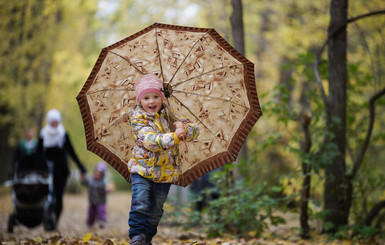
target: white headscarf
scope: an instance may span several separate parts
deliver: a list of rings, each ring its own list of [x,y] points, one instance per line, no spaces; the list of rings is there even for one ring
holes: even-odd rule
[[[43,140],[43,145],[45,148],[56,147],[62,148],[64,144],[65,136],[65,131],[64,127],[61,122],[61,115],[59,111],[55,109],[51,109],[47,114],[47,119],[46,117],[47,122],[46,126],[41,130],[41,136]],[[57,127],[52,127],[50,123],[55,122],[55,121],[59,123]]]

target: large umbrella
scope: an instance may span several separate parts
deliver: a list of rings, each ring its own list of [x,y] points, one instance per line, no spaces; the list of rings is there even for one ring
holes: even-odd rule
[[[200,134],[196,141],[180,144],[182,175],[176,185],[186,186],[202,175],[235,160],[249,132],[262,114],[256,90],[253,64],[224,40],[214,29],[189,27],[156,23],[122,40],[102,49],[93,69],[77,98],[85,128],[87,148],[105,160],[129,181],[131,176],[126,165],[132,155],[132,151],[135,141],[131,128],[128,114],[129,108],[137,104],[134,89],[135,81],[144,74],[155,74],[162,79],[170,106],[178,114],[188,118],[199,125]]]

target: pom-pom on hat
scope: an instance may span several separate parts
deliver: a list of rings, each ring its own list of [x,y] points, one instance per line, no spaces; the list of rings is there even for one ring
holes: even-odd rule
[[[155,93],[159,95],[163,99],[164,99],[164,95],[162,91],[163,89],[163,82],[155,75],[151,74],[147,74],[140,77],[135,84],[135,94],[138,102],[139,104],[141,99],[145,94],[150,93]]]
[[[106,171],[107,167],[105,163],[103,162],[97,162],[99,163],[95,166],[95,170],[103,173]]]

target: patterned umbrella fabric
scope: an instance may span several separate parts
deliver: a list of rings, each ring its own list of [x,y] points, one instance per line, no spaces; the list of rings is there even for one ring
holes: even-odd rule
[[[130,125],[128,114],[129,108],[137,104],[134,91],[135,81],[144,74],[156,74],[164,83],[164,88],[170,105],[177,114],[187,117],[199,126],[200,134],[197,140],[187,143],[187,152],[184,144],[180,144],[182,163],[182,175],[176,185],[186,186],[202,175],[235,160],[247,136],[256,122],[262,114],[256,90],[253,64],[230,45],[213,28],[199,28],[156,23],[102,50],[92,71],[77,98],[85,128],[87,148],[102,158],[117,170],[125,179],[130,180],[130,174],[127,167],[135,141]]]

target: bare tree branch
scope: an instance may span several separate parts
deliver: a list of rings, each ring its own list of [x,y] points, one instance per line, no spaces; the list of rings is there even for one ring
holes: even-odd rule
[[[382,208],[385,208],[385,200],[382,200],[376,204],[369,213],[365,219],[363,223],[364,224],[368,226],[371,226],[371,224],[374,218],[375,218]]]
[[[318,84],[321,94],[323,100],[326,107],[329,107],[329,102],[325,92],[324,88],[322,84],[322,80],[320,76],[318,68],[320,59],[320,57],[329,39],[323,44],[323,45],[319,51],[320,52],[317,52],[313,65],[313,68],[317,84]]]
[[[316,81],[319,87],[323,101],[326,107],[327,114],[330,110],[330,104],[323,85],[322,80],[320,76],[318,68],[320,61],[321,56],[325,48],[329,42],[332,37],[348,24],[359,20],[364,18],[374,16],[374,15],[385,14],[385,8],[384,10],[380,10],[372,12],[357,16],[347,20],[344,24],[334,29],[328,36],[326,40],[316,54],[313,65],[313,69],[315,76]],[[355,162],[352,174],[351,173],[350,178],[353,178],[356,174],[360,166],[365,152],[368,146],[372,131],[373,127],[374,119],[374,103],[377,98],[377,94],[380,98],[383,95],[379,95],[383,90],[382,90],[371,98],[371,102],[373,99],[373,109],[369,108],[373,111],[373,119],[370,119],[369,125],[365,141]],[[324,142],[328,136],[328,134],[325,134]],[[329,120],[329,116],[327,116],[325,120]]]
[[[379,10],[377,11],[376,11],[357,16],[347,20],[346,23],[345,23],[340,26],[336,28],[331,33],[327,38],[327,39],[323,44],[317,53],[313,64],[313,68],[315,76],[316,81],[320,89],[321,95],[326,107],[329,107],[329,102],[322,84],[322,80],[319,74],[318,65],[319,67],[320,58],[326,46],[332,37],[348,24],[359,20],[368,17],[375,16],[373,15],[385,14],[385,10]]]
[[[385,9],[381,10],[371,12],[361,15],[348,19],[346,23],[342,24],[342,25],[335,28],[336,29],[331,32],[332,33],[328,38],[326,42],[326,43],[330,40],[331,36],[333,36],[337,33],[348,24],[350,24],[351,23],[367,17],[372,17],[370,16],[385,14]]]
[[[374,95],[373,95],[369,101],[369,113],[370,111],[369,125],[367,131],[366,136],[360,151],[354,164],[354,166],[352,172],[349,177],[350,179],[354,178],[361,164],[366,151],[370,141],[371,136],[373,129],[375,118],[375,101],[385,95],[385,88],[383,88],[383,89]]]

